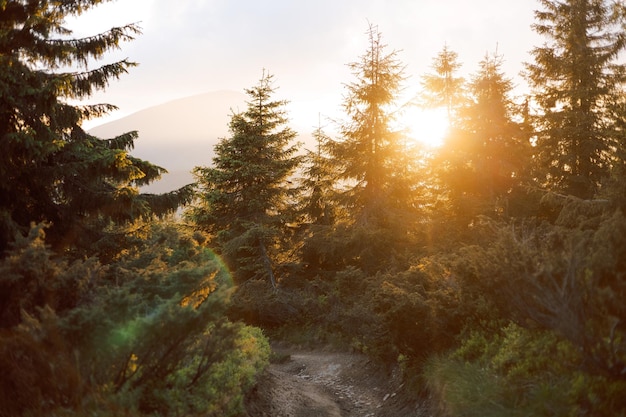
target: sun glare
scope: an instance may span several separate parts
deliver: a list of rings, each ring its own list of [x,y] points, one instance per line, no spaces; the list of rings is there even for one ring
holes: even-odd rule
[[[415,107],[411,107],[404,112],[400,121],[407,130],[407,134],[409,139],[429,148],[435,148],[443,145],[444,140],[448,130],[449,124],[446,110],[442,108],[434,109],[426,109]]]

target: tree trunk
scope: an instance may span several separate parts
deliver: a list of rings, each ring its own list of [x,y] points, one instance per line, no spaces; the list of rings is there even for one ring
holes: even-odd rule
[[[274,290],[278,290],[277,289],[276,283],[271,264],[271,260],[269,258],[264,244],[262,240],[259,240],[259,247],[260,247],[263,258],[264,264],[268,274],[272,286]]]

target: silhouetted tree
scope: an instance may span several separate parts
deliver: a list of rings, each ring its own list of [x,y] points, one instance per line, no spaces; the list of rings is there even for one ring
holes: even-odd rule
[[[316,148],[313,150],[307,150],[304,160],[305,165],[301,181],[301,188],[302,194],[300,204],[305,223],[328,225],[333,224],[336,216],[336,197],[335,192],[337,174],[337,163],[330,157],[329,152],[333,142],[331,138],[325,134],[320,126],[314,131],[313,136],[316,141]]]
[[[357,80],[346,85],[347,91],[343,106],[348,119],[340,127],[340,137],[331,148],[331,155],[339,166],[338,179],[344,187],[341,203],[349,217],[342,220],[354,228],[353,242],[347,250],[356,258],[371,261],[376,257],[358,252],[362,249],[379,254],[378,260],[386,258],[383,253],[390,255],[390,251],[405,243],[414,223],[418,218],[414,198],[416,191],[412,175],[405,160],[406,145],[402,130],[394,125],[397,110],[396,104],[404,79],[404,66],[398,61],[396,52],[386,53],[382,38],[376,27],[370,25],[368,32],[369,47],[357,62],[348,64]]]
[[[436,108],[443,107],[446,109],[449,123],[452,123],[456,110],[460,107],[463,102],[465,80],[461,77],[457,77],[457,71],[463,66],[458,61],[458,54],[444,45],[442,51],[433,59],[432,66],[434,73],[427,74],[422,77],[422,91],[420,95],[420,101],[422,105],[431,108]]]
[[[464,106],[459,109],[457,123],[435,162],[444,187],[448,190],[454,215],[463,220],[465,227],[475,215],[501,216],[506,214],[509,195],[515,186],[519,185],[530,159],[530,146],[519,123],[512,121],[519,110],[510,97],[512,83],[501,71],[502,58],[496,54],[492,57],[487,56],[479,63],[479,69],[468,86],[468,94]]]

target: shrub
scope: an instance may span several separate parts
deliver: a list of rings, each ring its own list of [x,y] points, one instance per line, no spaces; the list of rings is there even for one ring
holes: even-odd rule
[[[22,323],[2,330],[0,334],[0,366],[5,376],[0,384],[0,416],[60,415],[121,416],[127,415],[176,416],[233,416],[243,412],[243,396],[269,362],[269,344],[260,330],[229,321],[225,315],[232,289],[230,274],[213,253],[171,227],[154,227],[140,250],[128,254],[104,268],[95,263],[70,263],[52,255],[39,238],[11,252],[0,264],[0,270],[12,272],[8,275],[13,282],[39,282],[31,271],[40,271],[45,283],[68,282],[63,288],[75,286],[87,277],[93,280],[81,290],[76,306],[62,310],[57,316],[49,304],[39,308],[28,292],[23,295],[34,315],[24,312]],[[27,269],[18,267],[25,254],[38,261]],[[20,293],[12,292],[12,301],[19,305]]]

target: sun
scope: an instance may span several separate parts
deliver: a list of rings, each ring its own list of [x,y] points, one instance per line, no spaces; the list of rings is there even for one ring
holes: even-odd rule
[[[414,106],[406,109],[401,116],[400,122],[406,130],[408,139],[428,148],[436,148],[442,146],[449,129],[449,123],[446,109],[442,108],[430,109],[426,109]]]

